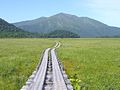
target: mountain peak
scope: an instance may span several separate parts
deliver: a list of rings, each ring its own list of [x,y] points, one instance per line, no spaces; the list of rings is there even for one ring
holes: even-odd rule
[[[77,16],[65,13],[61,12],[62,13],[59,13],[55,15],[51,16],[53,17],[55,16],[58,17],[77,17]]]
[[[66,13],[60,12],[62,13],[55,14],[58,15],[69,15]]]
[[[55,30],[65,30],[75,33],[79,34],[82,37],[94,37],[111,36],[120,35],[120,29],[118,30],[119,29],[114,29],[107,25],[103,23],[93,19],[86,17],[77,17],[79,16],[63,13],[58,13],[58,14],[48,17],[44,19],[45,18],[41,18],[37,20],[33,20],[26,23],[25,22],[15,23],[14,25],[18,26],[19,27],[24,30],[31,32],[46,33],[48,33]]]

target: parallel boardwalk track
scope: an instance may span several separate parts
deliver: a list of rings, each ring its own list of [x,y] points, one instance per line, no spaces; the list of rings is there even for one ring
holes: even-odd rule
[[[73,88],[71,84],[69,79],[68,78],[63,68],[63,66],[58,59],[55,52],[55,49],[60,47],[60,43],[59,42],[53,47],[55,48],[50,49],[52,48],[49,48],[45,50],[40,64],[29,78],[25,85],[20,89],[23,90],[73,90]]]

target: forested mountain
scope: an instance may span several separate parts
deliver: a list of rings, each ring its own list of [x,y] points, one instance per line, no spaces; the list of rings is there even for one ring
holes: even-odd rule
[[[48,17],[43,17],[33,20],[26,21],[15,23],[13,24],[16,26],[26,31],[32,32],[45,33],[50,33],[51,31],[58,30],[66,30],[80,35],[80,37],[109,37],[120,36],[120,28],[114,27],[109,26],[103,23],[93,19],[86,17],[78,17],[74,15],[71,15],[63,13],[61,13]]]
[[[0,38],[27,38],[32,37],[30,38],[34,37],[41,38],[39,37],[44,38],[77,38],[80,36],[69,31],[59,30],[53,31],[49,33],[45,34],[37,33],[33,33],[26,31],[23,30],[18,28],[15,26],[11,24],[10,24],[4,20],[2,19],[0,19]]]
[[[11,24],[10,24],[4,20],[0,18],[0,37],[7,37],[5,38],[10,37],[18,37],[16,38],[25,37],[34,37],[34,34],[30,33],[31,32],[23,31],[23,30],[18,28],[15,26]]]

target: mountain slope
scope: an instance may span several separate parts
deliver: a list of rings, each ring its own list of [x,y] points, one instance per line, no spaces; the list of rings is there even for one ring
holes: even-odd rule
[[[10,24],[4,20],[0,18],[0,38],[5,38],[3,37],[8,38],[12,37],[15,38],[28,37],[37,37],[37,35],[33,33],[28,32],[18,28],[15,26],[11,24]]]
[[[55,30],[65,30],[78,34],[82,37],[98,37],[111,36],[109,37],[114,36],[120,36],[120,28],[112,27],[111,27],[96,20],[88,18],[89,17],[78,17],[74,15],[71,15],[63,13],[60,13],[53,16],[49,17],[43,17],[33,20],[26,21],[22,22],[14,23],[14,25],[26,31],[33,32],[44,33],[48,33]]]

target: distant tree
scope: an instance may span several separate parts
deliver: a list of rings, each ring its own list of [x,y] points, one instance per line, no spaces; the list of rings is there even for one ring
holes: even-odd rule
[[[47,34],[47,37],[50,38],[80,38],[80,36],[79,35],[69,31],[63,30],[57,30],[53,31]]]

